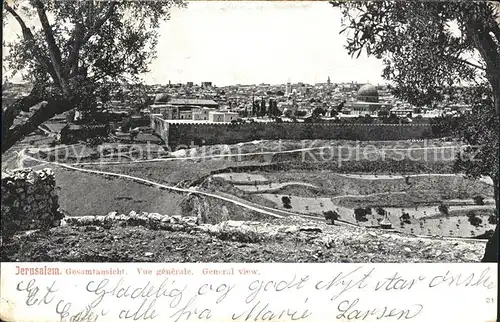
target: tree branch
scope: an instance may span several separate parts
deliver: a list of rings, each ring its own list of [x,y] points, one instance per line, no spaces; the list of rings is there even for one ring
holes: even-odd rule
[[[19,115],[21,111],[25,111],[31,107],[43,101],[44,100],[43,95],[43,90],[40,86],[35,85],[28,96],[26,96],[17,100],[13,103],[8,106],[5,110],[2,110],[2,125],[3,129],[9,129],[12,125],[15,118]]]
[[[60,97],[49,100],[44,106],[39,108],[25,123],[17,125],[11,129],[6,129],[2,138],[2,154],[10,148],[17,142],[21,140],[29,134],[36,130],[38,126],[54,116],[69,110],[75,106],[69,101]]]
[[[73,30],[72,45],[71,50],[68,56],[64,69],[63,74],[66,79],[69,76],[71,71],[75,71],[78,66],[78,61],[80,49],[83,44],[83,28],[82,23],[76,22],[74,32]]]
[[[41,0],[35,0],[35,4],[40,21],[44,32],[48,47],[49,53],[50,58],[58,80],[61,86],[63,92],[69,99],[70,93],[66,81],[63,76],[63,71],[61,57],[61,53],[57,45],[54,37],[53,32],[45,12],[44,6]]]
[[[476,64],[473,63],[465,59],[463,59],[459,57],[455,57],[455,60],[460,63],[463,63],[475,68],[479,69],[483,71],[486,71],[486,67]]]
[[[85,43],[103,26],[105,22],[109,20],[109,19],[115,12],[118,2],[114,1],[112,2],[111,2],[105,13],[101,18],[96,20],[95,24],[89,29],[83,40],[83,43]]]
[[[74,74],[78,67],[78,59],[80,50],[88,41],[95,34],[114,13],[116,9],[118,2],[114,1],[115,2],[111,2],[106,11],[101,18],[96,20],[92,26],[88,30],[84,35],[84,29],[83,25],[79,22],[75,22],[75,28],[73,32],[73,41],[72,48],[65,65],[64,70],[64,75],[66,78],[70,75]]]
[[[4,6],[7,11],[14,17],[19,24],[22,30],[24,39],[31,44],[36,58],[40,64],[46,68],[48,73],[56,84],[58,83],[57,75],[48,58],[45,56],[37,45],[34,37],[32,32],[30,28],[28,28],[23,20],[11,6],[4,2]]]
[[[489,33],[484,30],[481,22],[475,21],[469,21],[466,26],[467,34],[474,42],[478,50],[486,65],[486,76],[493,90],[495,108],[498,115],[500,113],[500,55],[495,42]]]
[[[496,38],[498,43],[500,43],[500,4],[496,3],[497,8],[492,10],[493,14],[494,15],[488,16],[489,23],[489,27],[490,31],[494,34]]]

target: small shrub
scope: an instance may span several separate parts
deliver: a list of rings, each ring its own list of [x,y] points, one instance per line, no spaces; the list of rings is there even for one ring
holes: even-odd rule
[[[493,230],[489,230],[485,232],[482,236],[483,239],[491,239],[494,234],[494,231]]]
[[[340,215],[335,211],[329,210],[325,212],[323,212],[325,219],[326,220],[331,222],[331,224],[334,224],[334,221],[340,219]]]
[[[410,215],[408,213],[404,213],[404,211],[400,217],[400,221],[404,223],[411,224]]]
[[[283,207],[287,209],[291,209],[292,208],[291,203],[291,201],[289,197],[285,196],[283,196],[282,199]]]
[[[445,204],[441,203],[438,207],[439,212],[445,215],[448,215],[449,213],[449,206]]]
[[[385,216],[386,212],[382,207],[377,207],[376,209],[376,213],[381,216]]]
[[[369,220],[366,217],[367,213],[365,208],[364,208],[359,207],[354,209],[354,213],[356,221],[365,222]]]
[[[400,215],[400,219],[404,220],[408,220],[410,219],[410,215],[407,213],[403,212],[401,216]]]
[[[468,213],[467,216],[469,217],[468,219],[471,225],[475,227],[479,227],[482,223],[482,219],[479,217],[478,218],[474,212],[470,217]]]
[[[482,205],[486,204],[484,202],[484,197],[483,197],[479,195],[473,197],[473,200],[476,205]]]
[[[477,216],[475,215],[477,214],[473,211],[470,211],[465,215],[469,218]]]

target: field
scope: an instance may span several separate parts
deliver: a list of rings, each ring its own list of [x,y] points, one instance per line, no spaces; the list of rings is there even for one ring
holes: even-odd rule
[[[127,144],[125,136],[118,142],[92,147],[82,144],[37,150],[31,150],[30,154],[41,160],[61,162],[75,166],[74,171],[55,166],[61,207],[70,216],[103,215],[111,211],[126,213],[132,210],[164,214],[197,215],[202,211],[207,223],[217,223],[228,219],[245,220],[266,220],[270,218],[266,212],[280,216],[298,215],[325,222],[323,212],[333,210],[338,212],[342,221],[358,226],[377,227],[381,217],[374,212],[377,207],[385,208],[394,229],[411,234],[462,237],[475,237],[495,228],[487,222],[494,209],[492,184],[484,180],[472,180],[452,172],[453,158],[461,143],[436,140],[416,142],[407,141],[365,142],[339,141],[257,141],[231,145],[221,145],[168,152],[153,143],[146,136],[133,145]],[[101,174],[83,173],[77,169],[95,170],[150,180],[160,184],[214,194],[214,197],[202,197],[186,192],[173,192],[124,178],[111,178]],[[353,210],[360,207],[373,209],[366,221],[356,221]],[[466,216],[472,210],[483,222],[473,227]],[[450,215],[441,218],[437,208],[440,203],[448,204]],[[474,205],[472,197],[484,196],[486,204],[482,206]],[[410,215],[409,222],[401,225],[399,219],[403,211]],[[290,205],[283,204],[284,196],[290,199]],[[35,160],[26,163],[41,168]]]
[[[90,174],[71,171],[57,167],[53,167],[58,188],[59,203],[62,210],[69,216],[104,215],[110,212],[115,211],[122,213],[128,213],[132,210],[138,212],[156,212],[162,214],[180,215],[182,213],[181,204],[187,196],[181,194],[167,191],[128,180],[117,178],[110,178]]]
[[[385,218],[376,213],[375,208],[381,207],[388,212],[388,217],[395,229],[416,235],[432,235],[462,237],[473,237],[483,234],[489,230],[493,230],[495,226],[488,222],[488,217],[494,213],[493,187],[487,182],[468,179],[460,175],[448,174],[409,175],[409,179],[401,176],[391,175],[338,174],[327,171],[313,173],[305,171],[276,172],[226,173],[212,176],[218,180],[223,180],[226,184],[230,184],[248,199],[254,202],[259,199],[267,199],[266,206],[290,212],[323,218],[323,213],[330,210],[336,211],[342,220],[362,226],[377,227],[379,220]],[[373,213],[367,216],[367,221],[356,221],[353,210],[358,207],[371,208]],[[475,227],[469,222],[467,214],[472,211],[483,221]],[[437,208],[442,203],[449,206],[449,216],[443,216]],[[485,205],[475,205],[472,197],[480,195],[485,198]],[[410,223],[400,224],[400,217],[404,211],[410,215]],[[288,198],[290,203],[285,205],[284,198]]]

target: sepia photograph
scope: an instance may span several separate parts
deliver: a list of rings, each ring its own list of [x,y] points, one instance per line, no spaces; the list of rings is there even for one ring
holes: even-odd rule
[[[498,247],[500,71],[500,3],[484,1],[321,1],[47,0],[7,0],[3,2],[2,99],[1,262],[248,263],[465,263],[498,262]],[[31,268],[17,266],[17,274],[59,275],[57,267]],[[214,267],[206,274],[231,275],[235,272]]]

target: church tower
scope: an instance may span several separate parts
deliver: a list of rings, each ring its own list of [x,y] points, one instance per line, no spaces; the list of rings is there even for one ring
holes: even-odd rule
[[[291,95],[291,85],[290,80],[288,80],[286,86],[285,92],[285,96],[288,97]]]

